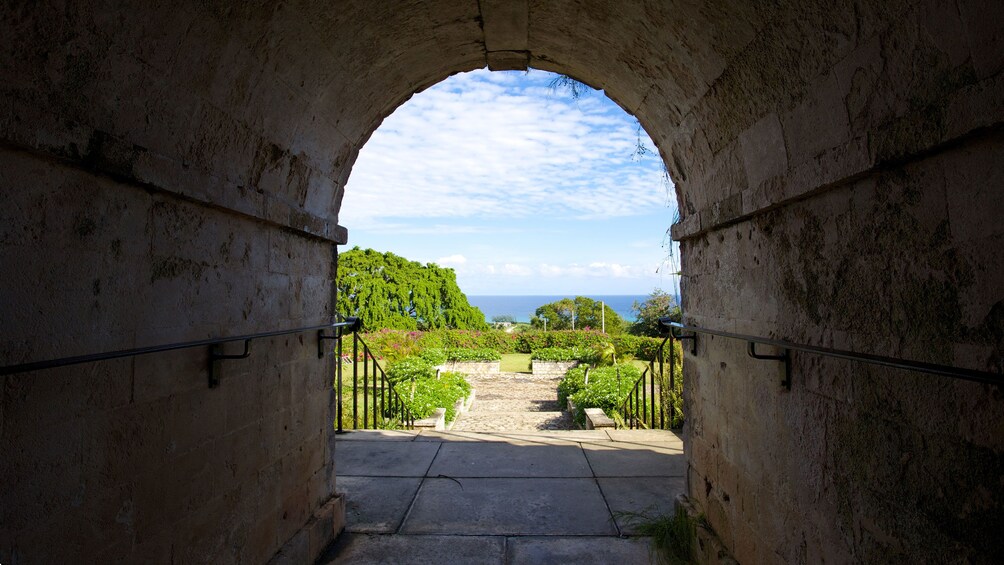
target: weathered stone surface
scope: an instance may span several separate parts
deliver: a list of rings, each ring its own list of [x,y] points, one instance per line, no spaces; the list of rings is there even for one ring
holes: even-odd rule
[[[421,479],[417,477],[410,478],[351,476],[341,473],[338,478],[337,489],[344,496],[346,503],[346,531],[360,533],[392,533],[397,530],[416,495]]]
[[[646,539],[594,538],[574,538],[549,536],[543,537],[524,536],[509,539],[507,543],[508,563],[646,563],[651,560],[651,545]]]
[[[396,536],[348,533],[339,537],[336,545],[317,562],[327,565],[363,563],[401,563],[405,562],[416,565],[438,565],[444,563],[454,563],[460,565],[502,565],[505,561],[505,538],[497,536]]]
[[[0,34],[7,40],[0,70],[0,358],[3,364],[315,324],[334,316],[333,244],[348,237],[336,220],[353,160],[382,119],[415,92],[462,70],[523,64],[563,72],[600,88],[641,119],[674,176],[682,220],[672,233],[682,241],[683,299],[689,321],[711,327],[1000,372],[1002,289],[1000,169],[1004,57],[1001,2],[967,0],[949,5],[909,0],[890,3],[800,1],[667,3],[578,0],[571,2],[297,2],[295,6],[149,3],[124,9],[84,0],[68,7],[40,2],[0,6]],[[255,341],[251,359],[224,363],[221,388],[204,389],[206,349],[3,377],[0,471],[8,486],[0,497],[0,559],[49,562],[154,561],[266,562],[281,547],[314,547],[298,533],[334,491],[330,361],[315,359],[311,334]],[[742,344],[706,338],[685,364],[689,493],[740,561],[814,561],[807,547],[838,561],[985,561],[1001,553],[1002,398],[990,387],[795,355],[793,390],[780,390],[776,363],[749,360]],[[164,484],[162,469],[187,471]]]
[[[408,519],[400,532],[410,534],[435,534],[444,533],[532,535],[615,535],[616,531],[610,520],[603,498],[593,478],[439,478],[425,480]]]
[[[361,475],[369,473],[376,468],[381,476],[416,477],[424,476],[439,448],[437,444],[414,442],[385,442],[381,441],[371,442],[360,441],[340,444],[337,462],[337,472],[341,475]]]
[[[476,444],[460,443],[446,443],[441,447],[434,463],[427,473],[431,476],[468,477],[590,477],[592,473],[581,449],[574,444],[566,447],[553,445],[539,446],[530,441],[513,441],[504,443],[490,442]],[[537,452],[545,449],[548,457],[540,457]]]

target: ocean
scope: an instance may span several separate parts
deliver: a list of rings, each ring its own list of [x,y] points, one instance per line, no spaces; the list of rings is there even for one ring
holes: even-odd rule
[[[535,295],[518,295],[514,296],[500,295],[467,295],[470,305],[480,308],[485,315],[486,321],[490,322],[495,315],[509,315],[514,317],[516,321],[528,323],[538,307],[566,298],[574,298],[574,296],[558,295],[549,296]],[[632,310],[632,306],[635,301],[640,303],[647,299],[648,295],[583,295],[597,301],[602,301],[612,309],[626,321],[630,323],[636,320],[635,314]]]

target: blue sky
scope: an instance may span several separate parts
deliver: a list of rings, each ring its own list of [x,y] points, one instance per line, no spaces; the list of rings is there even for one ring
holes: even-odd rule
[[[493,72],[479,70],[450,78],[418,94],[387,117],[360,152],[348,182],[338,223],[349,229],[349,245],[392,252],[412,260],[455,268],[460,287],[466,294],[649,294],[655,287],[674,292],[679,252],[670,257],[666,232],[675,214],[675,199],[654,146],[637,121],[599,91],[588,90],[576,100],[565,90],[548,88],[555,75],[545,72]],[[646,151],[638,152],[639,140]]]

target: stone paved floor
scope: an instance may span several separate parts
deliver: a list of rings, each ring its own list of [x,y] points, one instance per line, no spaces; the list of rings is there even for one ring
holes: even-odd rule
[[[496,376],[469,376],[468,380],[476,391],[475,400],[469,412],[460,415],[453,427],[453,431],[475,431],[479,432],[545,430],[573,430],[572,420],[568,412],[562,410],[557,401],[557,388],[560,378],[535,378],[525,373],[501,373]]]
[[[683,491],[686,466],[681,438],[668,430],[584,430],[481,432],[462,431],[434,432],[367,430],[338,435],[334,455],[338,472],[336,490],[346,497],[346,529],[317,562],[326,565],[391,563],[403,565],[478,564],[510,565],[564,563],[589,564],[645,564],[653,561],[649,538],[642,537],[626,513],[641,512],[656,515],[672,512],[674,498]]]

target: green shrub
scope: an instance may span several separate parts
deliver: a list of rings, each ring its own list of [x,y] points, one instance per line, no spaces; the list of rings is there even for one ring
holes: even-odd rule
[[[436,408],[442,407],[446,409],[446,422],[453,421],[457,415],[454,406],[456,401],[469,395],[471,387],[462,374],[453,372],[445,372],[440,374],[440,378],[427,378],[417,380],[411,383],[405,382],[398,387],[398,392],[416,419],[426,418],[432,415]]]
[[[580,366],[567,371],[563,379],[559,382],[557,391],[559,404],[563,406],[567,404],[567,399],[575,393],[582,389],[584,385],[586,367]]]
[[[387,367],[386,372],[388,379],[396,386],[400,383],[404,383],[408,381],[435,378],[435,372],[434,365],[427,360],[416,356],[412,356],[392,363]]]
[[[630,355],[638,359],[648,361],[655,360],[657,355],[658,349],[664,339],[660,338],[639,336],[624,334],[613,338],[614,345],[619,356],[625,356]],[[664,354],[668,360],[668,349]],[[680,342],[676,342],[678,347]]]
[[[467,362],[488,361],[501,361],[501,354],[497,351],[493,349],[483,348],[451,348],[446,350],[446,355],[449,361]]]
[[[549,347],[536,350],[531,354],[531,361],[579,361],[585,363],[592,363],[596,361],[596,353],[590,349],[579,347],[571,347],[567,348],[557,347]]]
[[[440,348],[429,348],[421,351],[417,356],[431,364],[430,365],[435,366],[442,365],[448,361],[448,356],[446,351]]]
[[[625,364],[608,367],[603,367],[590,370],[588,374],[588,382],[569,396],[576,406],[576,412],[572,415],[579,425],[584,425],[584,408],[601,408],[609,416],[614,417],[619,415],[621,405],[641,375],[641,371],[634,366]]]

